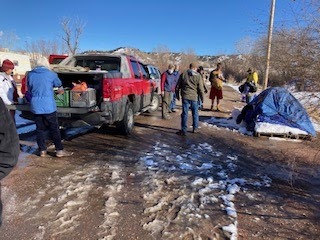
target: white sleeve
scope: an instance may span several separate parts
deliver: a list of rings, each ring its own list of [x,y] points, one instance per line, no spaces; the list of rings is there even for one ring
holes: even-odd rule
[[[13,100],[12,102],[8,97],[8,92],[9,90],[6,79],[4,82],[4,77],[2,76],[0,76],[0,96],[5,104],[8,105],[9,105],[13,104]]]

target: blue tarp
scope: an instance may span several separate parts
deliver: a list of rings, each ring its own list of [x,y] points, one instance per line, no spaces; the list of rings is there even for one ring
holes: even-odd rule
[[[252,110],[246,116],[246,122],[250,124],[250,122],[264,122],[283,125],[300,129],[305,131],[313,136],[316,136],[316,132],[311,122],[308,114],[304,108],[300,103],[287,89],[279,87],[274,87],[266,89],[262,92],[248,104]]]

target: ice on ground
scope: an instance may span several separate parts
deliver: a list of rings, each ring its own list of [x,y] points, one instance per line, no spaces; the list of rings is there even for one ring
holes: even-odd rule
[[[236,240],[238,235],[237,226],[238,225],[237,221],[233,224],[231,224],[227,226],[223,226],[222,229],[227,232],[231,233],[231,235],[230,240]]]
[[[255,127],[255,131],[261,133],[268,133],[287,134],[295,134],[308,135],[308,133],[307,132],[300,129],[287,126],[278,124],[273,124],[265,122],[256,122]]]
[[[90,196],[93,190],[101,197],[101,201],[104,202],[104,207],[101,203],[101,223],[97,229],[97,235],[102,238],[111,239],[116,235],[119,213],[117,212],[118,202],[116,195],[121,191],[124,180],[121,173],[123,167],[118,165],[120,163],[104,164],[102,165],[96,162],[91,162],[69,172],[61,177],[58,171],[54,171],[52,175],[48,177],[47,182],[41,189],[31,192],[29,198],[19,202],[15,194],[4,188],[2,188],[3,199],[7,202],[4,209],[6,217],[10,218],[11,215],[17,215],[23,217],[31,213],[35,222],[46,222],[46,224],[38,227],[39,231],[36,239],[43,239],[40,237],[46,235],[55,238],[60,238],[76,229],[80,224],[81,219],[85,216],[88,205],[93,200]],[[103,187],[98,186],[97,176],[103,176],[109,179]]]
[[[166,146],[159,142],[153,147],[154,152],[148,152],[144,155],[140,157],[141,168],[148,169],[150,176],[143,180],[144,192],[148,193],[144,195],[146,220],[144,223],[144,228],[154,234],[159,234],[164,233],[172,238],[180,238],[177,234],[186,229],[171,231],[180,225],[182,226],[198,226],[200,218],[208,224],[212,224],[211,220],[212,213],[209,209],[213,206],[219,207],[225,211],[227,219],[231,223],[224,228],[230,232],[232,239],[237,239],[237,210],[234,202],[238,193],[245,190],[246,194],[250,194],[249,187],[254,188],[258,182],[260,187],[267,187],[271,185],[271,179],[267,176],[261,176],[257,173],[252,173],[252,176],[232,177],[242,173],[238,169],[239,156],[232,154],[225,154],[219,151],[215,151],[213,147],[207,143],[192,145],[187,149],[176,147],[174,153],[168,150],[173,146]],[[158,167],[155,169],[149,169],[150,157],[153,153],[152,164]],[[192,229],[194,236],[197,236],[197,229],[194,227]],[[171,221],[174,221],[176,227],[171,227]],[[158,154],[160,151],[164,155]]]

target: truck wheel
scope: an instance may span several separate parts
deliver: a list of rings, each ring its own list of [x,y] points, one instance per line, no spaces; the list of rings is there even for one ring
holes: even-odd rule
[[[117,127],[121,133],[125,134],[123,135],[128,135],[132,134],[134,123],[134,116],[133,107],[131,102],[128,102],[126,106],[126,107],[123,120],[119,122],[118,121]]]
[[[149,113],[154,112],[159,108],[160,104],[160,98],[158,94],[154,93],[152,99],[150,106],[150,108],[148,110]]]

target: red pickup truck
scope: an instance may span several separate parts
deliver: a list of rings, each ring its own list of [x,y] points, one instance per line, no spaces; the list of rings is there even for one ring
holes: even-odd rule
[[[53,69],[58,75],[62,82],[64,88],[71,89],[75,85],[72,83],[85,82],[88,87],[87,91],[82,92],[74,91],[66,91],[65,94],[69,94],[67,104],[61,105],[57,105],[57,112],[60,119],[63,120],[63,118],[80,119],[94,126],[100,126],[103,124],[115,124],[123,134],[128,135],[132,133],[134,122],[134,115],[147,111],[152,112],[158,109],[160,102],[155,81],[151,78],[148,72],[147,65],[138,60],[132,56],[122,54],[118,55],[102,53],[87,53],[67,57],[60,64],[56,65]],[[18,105],[16,109],[20,110]]]

